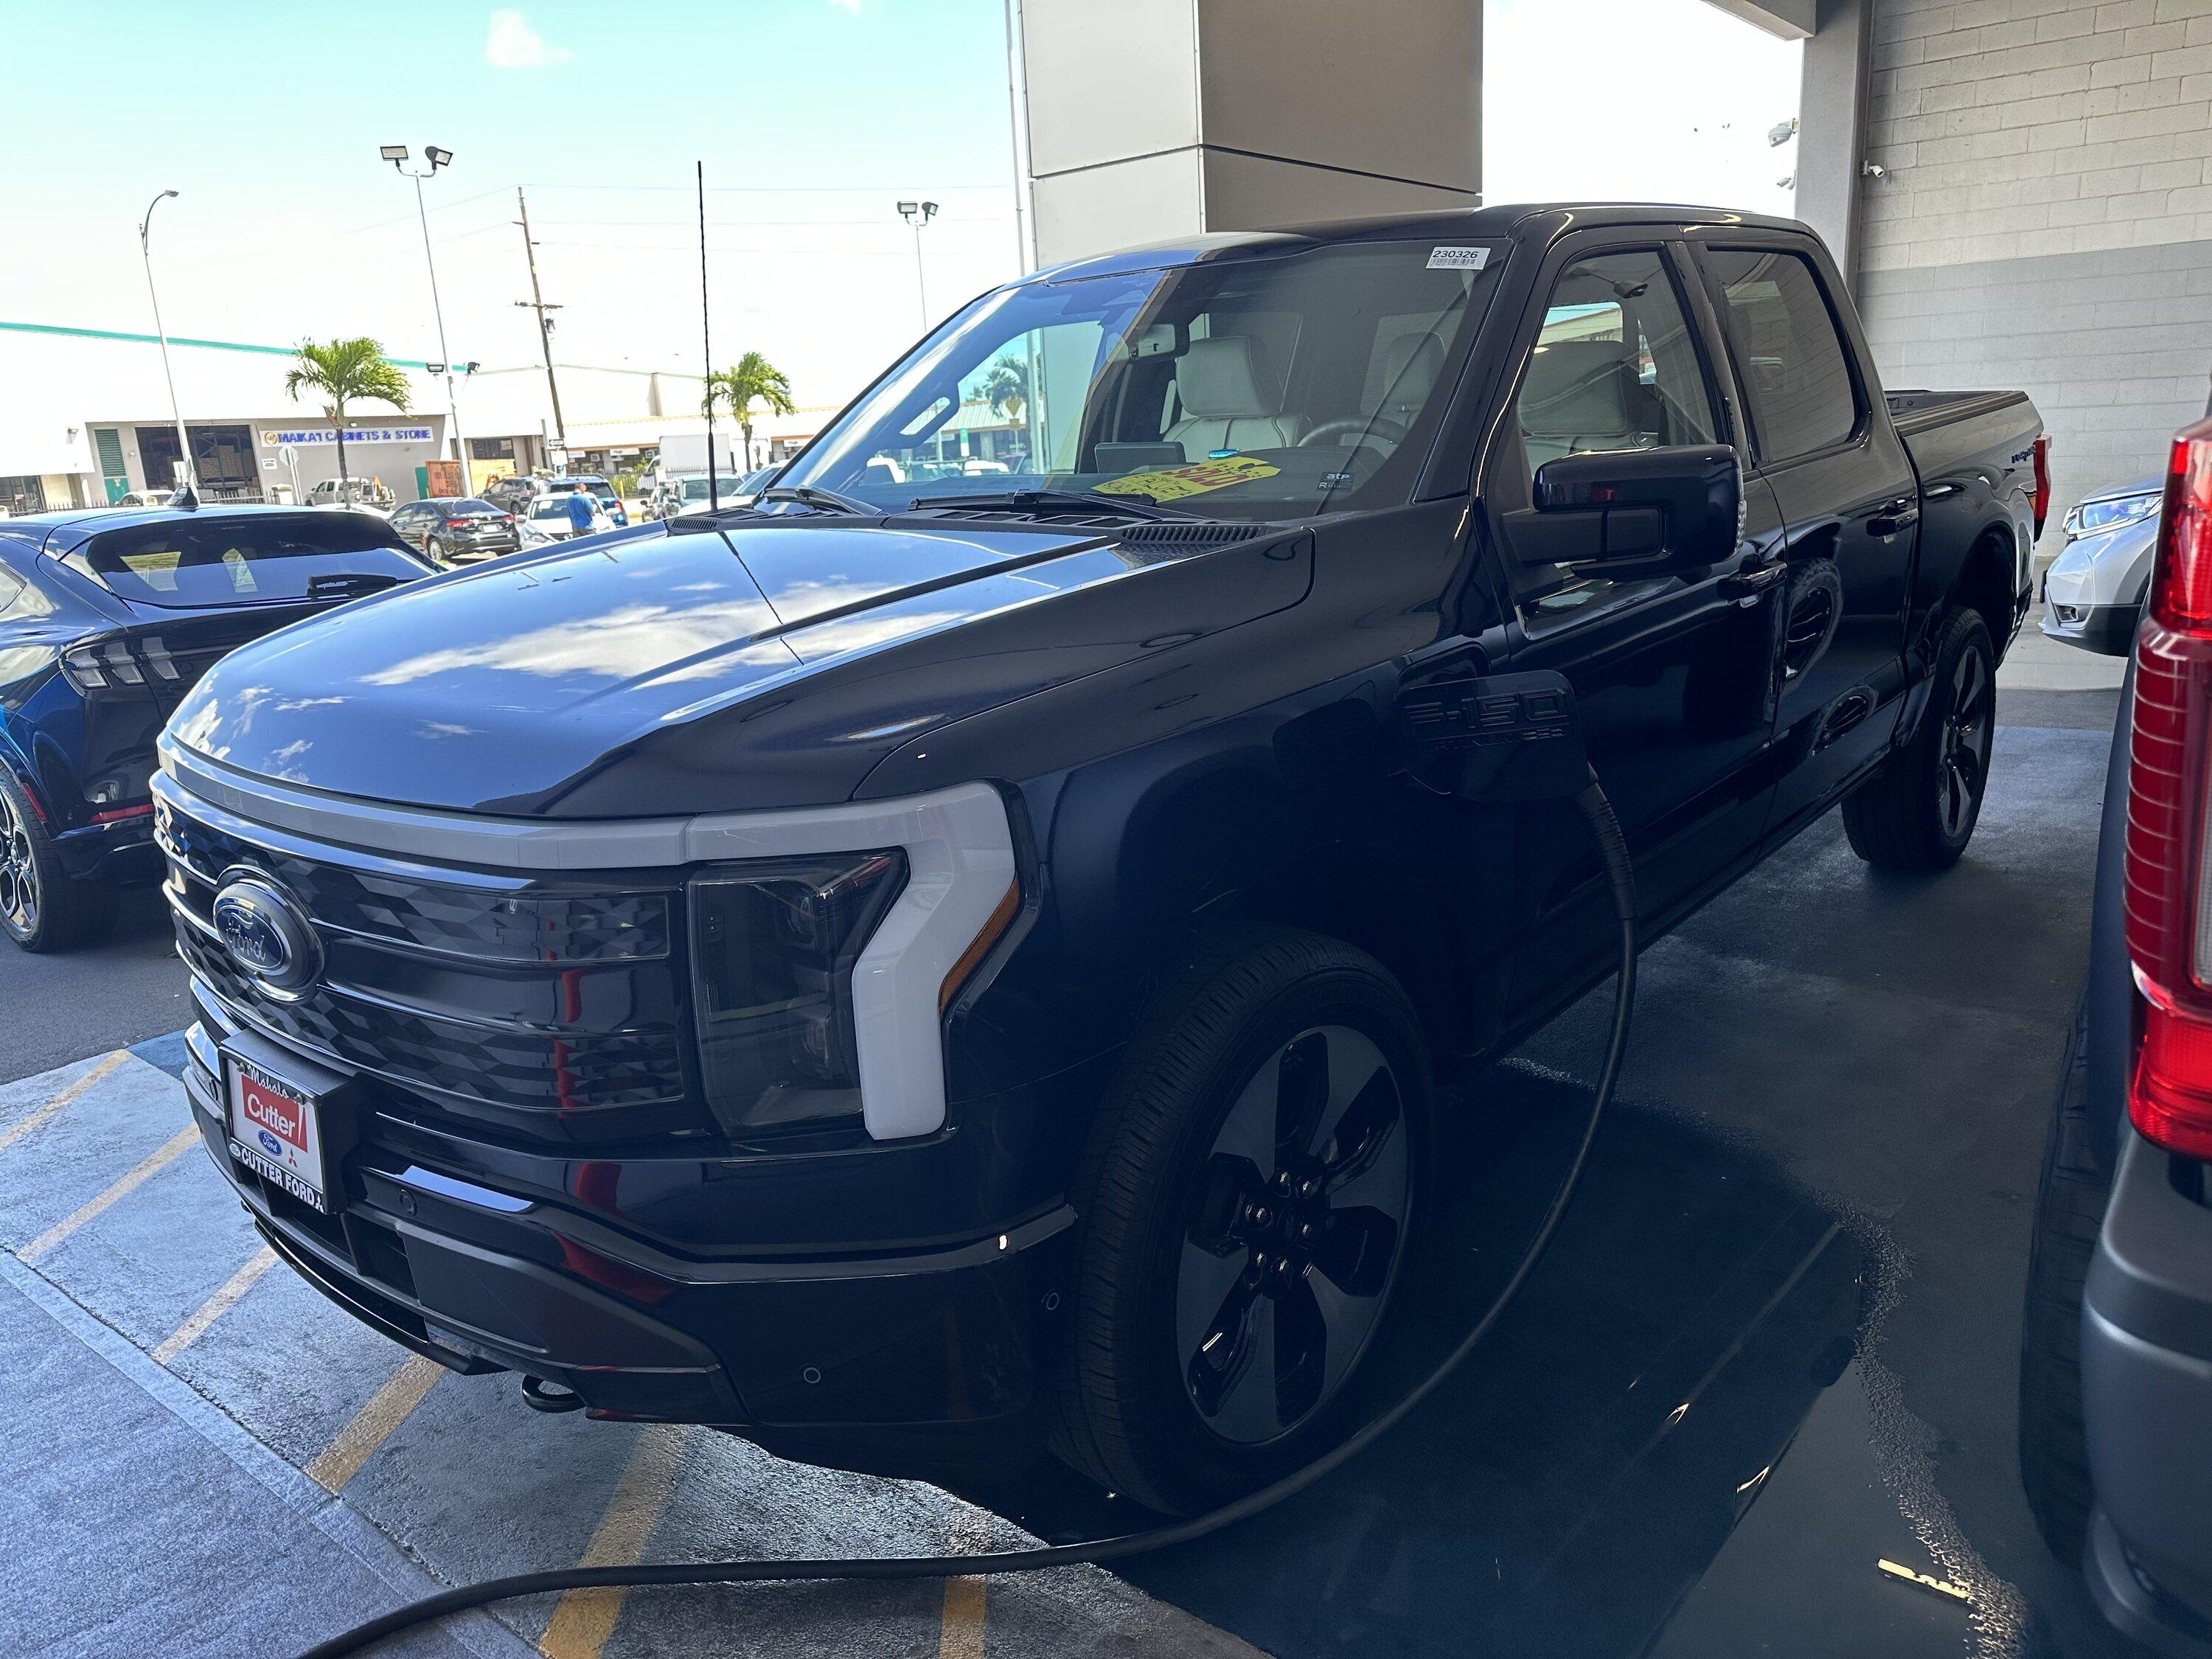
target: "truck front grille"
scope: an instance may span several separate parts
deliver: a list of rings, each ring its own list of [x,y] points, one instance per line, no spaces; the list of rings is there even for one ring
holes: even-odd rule
[[[589,877],[547,878],[417,866],[329,846],[165,799],[157,805],[156,836],[171,864],[165,890],[175,918],[179,952],[206,990],[242,1023],[291,1042],[345,1070],[371,1074],[404,1115],[466,1118],[533,1139],[594,1142],[700,1128],[704,1120],[687,1092],[681,909],[672,887]],[[233,958],[212,922],[212,900],[228,873],[243,868],[280,885],[307,915],[324,948],[323,972],[301,996],[273,996]]]

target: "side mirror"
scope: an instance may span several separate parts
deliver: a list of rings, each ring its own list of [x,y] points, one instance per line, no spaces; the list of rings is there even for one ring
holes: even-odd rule
[[[1541,555],[1578,568],[1598,567],[1611,575],[1657,574],[1720,562],[1732,555],[1741,531],[1744,497],[1740,459],[1725,446],[1679,446],[1647,449],[1571,454],[1546,462],[1535,473],[1533,493],[1536,536],[1557,549]]]

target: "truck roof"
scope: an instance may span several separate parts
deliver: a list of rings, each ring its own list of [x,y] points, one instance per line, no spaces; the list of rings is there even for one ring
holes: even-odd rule
[[[1023,282],[1052,281],[1242,258],[1261,257],[1300,247],[1434,237],[1440,240],[1548,240],[1565,229],[1591,225],[1711,225],[1815,234],[1799,221],[1708,206],[1645,203],[1554,202],[1517,204],[1346,219],[1268,229],[1211,233],[1170,240],[1071,261],[1030,274]]]

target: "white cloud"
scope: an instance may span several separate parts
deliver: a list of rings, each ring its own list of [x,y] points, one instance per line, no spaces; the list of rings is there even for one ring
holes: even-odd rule
[[[491,14],[484,54],[486,62],[496,69],[514,70],[541,68],[568,61],[574,53],[566,47],[550,46],[538,32],[530,27],[518,9],[496,9]]]
[[[862,6],[862,0],[828,0],[831,7],[842,9],[856,16],[860,15]]]

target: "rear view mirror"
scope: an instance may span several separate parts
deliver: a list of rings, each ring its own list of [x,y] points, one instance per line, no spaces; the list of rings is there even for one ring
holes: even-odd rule
[[[1559,531],[1560,562],[1579,567],[1601,566],[1610,574],[1656,574],[1720,562],[1732,555],[1741,530],[1743,489],[1740,461],[1733,449],[1723,446],[1679,446],[1648,449],[1569,454],[1547,461],[1535,472],[1533,497],[1545,541]]]

